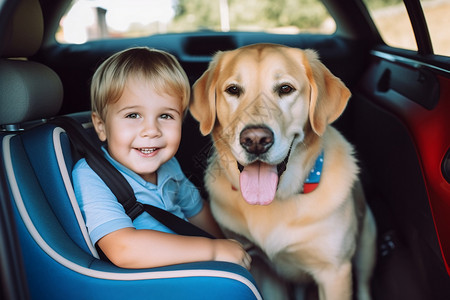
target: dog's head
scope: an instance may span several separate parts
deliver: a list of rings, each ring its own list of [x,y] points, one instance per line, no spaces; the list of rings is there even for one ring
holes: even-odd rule
[[[232,154],[240,171],[240,188],[243,196],[250,204],[268,204],[274,199],[279,178],[283,172],[292,149],[305,140],[305,135],[309,133],[319,136],[323,135],[328,125],[339,117],[347,103],[350,93],[341,81],[336,77],[319,61],[315,52],[269,44],[258,44],[231,51],[217,53],[207,70],[193,86],[193,100],[190,106],[191,115],[199,121],[202,134],[206,135],[212,132],[215,145],[218,150]]]

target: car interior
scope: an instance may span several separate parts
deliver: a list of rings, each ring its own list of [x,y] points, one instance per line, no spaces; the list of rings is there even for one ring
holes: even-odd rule
[[[63,128],[52,122],[53,117],[68,116],[82,124],[94,144],[100,145],[90,122],[89,82],[97,66],[113,53],[133,46],[146,46],[167,51],[178,58],[192,85],[206,69],[214,53],[256,43],[273,43],[317,51],[322,62],[351,89],[352,96],[344,113],[334,124],[355,147],[365,194],[376,220],[378,232],[377,266],[372,281],[373,299],[450,299],[450,118],[450,60],[448,56],[434,54],[420,0],[404,0],[417,41],[417,50],[407,50],[388,46],[383,40],[364,3],[359,0],[323,0],[324,4],[336,23],[335,34],[300,33],[296,34],[277,34],[266,32],[205,31],[159,34],[141,37],[89,41],[81,44],[59,43],[55,38],[61,18],[72,1],[19,0],[0,2],[0,136],[2,156],[0,163],[1,234],[0,248],[2,288],[1,299],[263,299],[250,272],[239,266],[223,262],[202,262],[139,270],[119,268],[101,259],[90,239],[71,184],[71,169],[79,158]],[[188,178],[198,187],[204,197],[203,176],[211,146],[210,137],[201,135],[197,122],[188,114],[184,121],[180,148],[176,156]]]

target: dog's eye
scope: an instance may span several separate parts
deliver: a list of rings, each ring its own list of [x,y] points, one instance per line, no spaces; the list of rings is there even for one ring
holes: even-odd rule
[[[233,96],[239,97],[241,93],[241,89],[237,86],[236,85],[232,85],[228,87],[227,87],[225,91],[229,94]]]
[[[286,84],[279,86],[278,92],[280,96],[282,95],[286,95],[292,93],[295,89],[291,86]]]

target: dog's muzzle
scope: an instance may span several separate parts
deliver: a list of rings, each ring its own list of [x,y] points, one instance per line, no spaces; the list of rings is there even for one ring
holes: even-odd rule
[[[274,135],[271,129],[266,126],[262,125],[252,125],[254,126],[249,126],[245,128],[241,131],[239,140],[240,144],[245,150],[249,154],[256,156],[266,153],[272,146],[274,142]]]
[[[269,150],[272,146],[274,142],[274,135],[272,130],[268,127],[264,125],[251,125],[243,129],[240,135],[240,139],[239,140],[241,145],[246,152],[253,157],[258,158]],[[285,172],[289,158],[293,142],[296,138],[294,137],[288,152],[285,158],[281,163],[276,166],[278,175],[279,178]],[[241,173],[245,167],[238,162],[237,161],[238,168]]]
[[[289,159],[293,141],[286,156],[282,162],[276,166],[266,163],[263,159],[264,155],[272,146],[274,142],[274,136],[272,130],[266,126],[249,126],[242,131],[240,135],[240,144],[245,149],[247,156],[251,157],[253,162],[245,166],[237,162],[237,166],[240,172],[240,187],[241,193],[246,202],[253,205],[267,205],[271,203],[275,197],[276,192],[278,188],[278,183],[279,179],[285,170]]]

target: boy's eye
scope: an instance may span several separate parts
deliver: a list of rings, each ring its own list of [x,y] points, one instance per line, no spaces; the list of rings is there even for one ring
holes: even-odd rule
[[[174,117],[169,114],[162,114],[160,117],[163,119],[174,119],[172,118]]]
[[[126,118],[135,119],[139,118],[140,116],[139,114],[135,113],[131,113],[127,115],[126,114]]]

